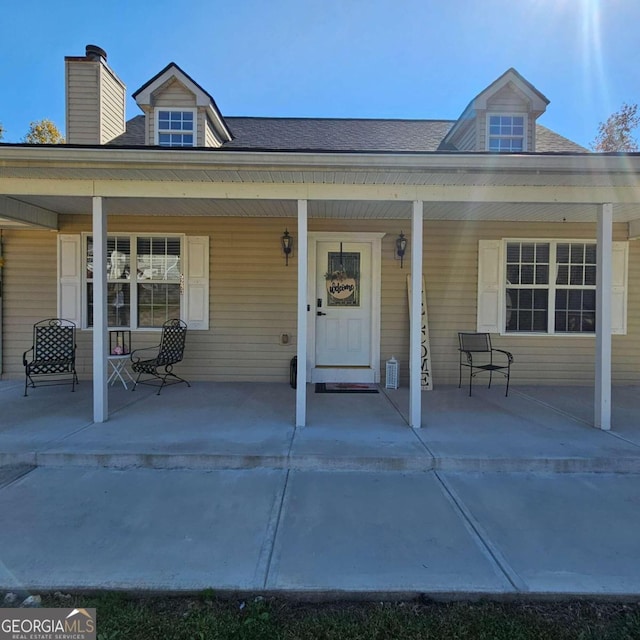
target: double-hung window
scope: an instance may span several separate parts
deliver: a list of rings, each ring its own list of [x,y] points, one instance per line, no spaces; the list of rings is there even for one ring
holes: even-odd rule
[[[191,147],[195,146],[196,135],[195,110],[171,110],[157,109],[156,114],[157,138],[157,144],[161,146],[176,147]]]
[[[510,242],[506,242],[506,311],[505,332],[582,333],[595,333],[596,289],[596,243],[554,241],[544,242]]]
[[[147,236],[143,235],[123,236],[108,236],[107,243],[107,304],[108,326],[115,327],[151,328],[161,327],[166,320],[181,317],[181,296],[183,285],[181,268],[182,238],[177,236]],[[86,327],[93,327],[93,238],[89,235],[86,240]]]
[[[119,233],[107,236],[105,261],[106,275],[107,323],[109,327],[139,330],[160,328],[167,319],[179,318],[187,322],[190,329],[208,330],[209,306],[209,240],[207,236],[168,235],[144,233]],[[94,238],[89,234],[60,234],[58,257],[58,316],[74,321],[77,326],[87,329],[94,326],[95,287]]]
[[[522,115],[513,115],[489,114],[487,118],[487,150],[494,152],[522,152],[526,149],[525,136],[526,116]]]
[[[477,330],[483,332],[517,334],[578,335],[594,335],[596,331],[596,292],[597,248],[594,240],[506,239],[504,240],[479,240],[477,319]],[[612,279],[610,283],[612,333],[626,334],[627,296],[628,242],[613,242],[611,247]]]

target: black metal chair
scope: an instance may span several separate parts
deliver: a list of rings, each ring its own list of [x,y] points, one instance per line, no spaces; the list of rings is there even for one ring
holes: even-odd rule
[[[138,374],[132,390],[136,388],[137,384],[148,384],[154,386],[159,386],[157,394],[158,396],[164,386],[185,382],[189,388],[191,383],[172,372],[173,365],[180,362],[183,358],[187,327],[186,323],[178,319],[170,319],[163,324],[160,344],[156,346],[134,350],[131,354],[131,367],[134,373]],[[149,358],[145,358],[143,352],[149,352],[152,350],[156,351],[156,356]],[[150,375],[149,379],[143,380],[139,379],[143,374]]]
[[[489,372],[489,389],[491,386],[493,372],[501,373],[506,379],[506,387],[505,396],[508,395],[510,376],[510,367],[514,360],[510,352],[499,349],[492,348],[491,341],[489,333],[468,333],[458,332],[460,357],[459,376],[459,388],[461,387],[463,366],[469,368],[469,397],[472,393],[472,380],[478,373]],[[500,363],[494,362],[494,354],[500,354]]]
[[[76,346],[75,337],[76,325],[71,321],[59,318],[53,318],[40,321],[33,326],[33,342],[31,348],[23,353],[23,364],[25,368],[25,387],[24,396],[27,396],[28,387],[35,388],[36,384],[34,378],[43,378],[45,382],[39,382],[38,386],[43,386],[63,384],[72,384],[72,393],[79,382],[75,368],[75,358]],[[31,352],[31,358],[27,357]]]

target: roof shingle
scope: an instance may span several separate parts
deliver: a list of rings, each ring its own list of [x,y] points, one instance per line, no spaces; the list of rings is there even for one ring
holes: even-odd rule
[[[233,135],[233,140],[224,144],[221,149],[241,150],[306,151],[329,152],[435,152],[451,127],[455,124],[455,120],[404,120],[370,119],[226,117],[225,121]],[[586,149],[541,125],[536,125],[536,153],[586,153]],[[143,114],[127,121],[126,131],[108,144],[119,146],[143,146],[145,142]]]

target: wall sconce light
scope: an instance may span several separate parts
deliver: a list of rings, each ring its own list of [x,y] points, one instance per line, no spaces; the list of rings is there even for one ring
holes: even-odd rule
[[[396,240],[396,259],[399,259],[401,262],[401,268],[403,268],[403,262],[406,250],[407,244],[407,240],[402,231],[401,230],[400,234]]]
[[[286,266],[288,266],[288,261],[293,249],[293,237],[289,233],[287,228],[281,238],[282,250],[285,256]]]

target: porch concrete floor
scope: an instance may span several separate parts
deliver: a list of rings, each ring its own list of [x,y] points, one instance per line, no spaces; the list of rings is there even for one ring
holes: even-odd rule
[[[589,425],[593,411],[593,390],[585,387],[514,387],[507,398],[500,386],[490,389],[478,385],[470,398],[464,389],[444,386],[423,394],[423,429],[412,429],[407,426],[408,389],[380,389],[380,394],[316,394],[309,384],[306,428],[294,428],[295,391],[285,384],[265,383],[192,383],[191,389],[182,384],[164,389],[159,397],[151,387],[138,387],[134,393],[118,385],[109,388],[109,420],[101,424],[92,422],[92,381],[83,381],[73,394],[68,386],[36,388],[24,399],[19,381],[1,381],[0,386],[0,466],[23,463],[38,466],[78,465],[83,466],[172,468],[253,468],[382,470],[537,471],[640,472],[640,387],[622,387],[613,389],[613,429],[606,433]]]
[[[295,392],[284,384],[192,383],[194,387],[172,386],[156,396],[153,389],[110,388],[111,417],[105,424],[92,423],[92,385],[85,380],[73,395],[66,387],[39,387],[24,399],[20,382],[0,381],[0,512],[7,514],[0,529],[0,589],[24,591],[101,588],[188,591],[203,589],[273,593],[303,593],[307,597],[408,597],[421,592],[435,597],[630,596],[640,595],[640,510],[640,406],[638,388],[615,389],[613,432],[607,433],[589,427],[593,393],[585,388],[547,389],[517,387],[506,399],[500,389],[475,388],[472,399],[462,389],[443,387],[424,394],[423,430],[413,430],[406,425],[407,389],[364,395],[315,394],[309,387],[307,428],[293,428]]]

